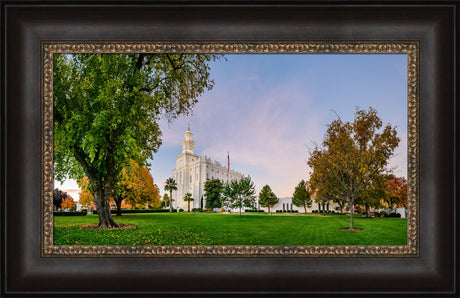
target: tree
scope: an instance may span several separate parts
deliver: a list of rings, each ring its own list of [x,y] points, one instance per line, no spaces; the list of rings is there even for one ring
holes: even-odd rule
[[[300,180],[302,181],[296,186],[292,199],[292,202],[295,206],[300,207],[304,207],[305,213],[307,213],[307,206],[309,209],[312,205],[312,203],[311,194],[307,184],[304,180]]]
[[[271,214],[270,208],[277,204],[279,201],[277,197],[273,192],[269,186],[270,185],[265,185],[261,190],[259,194],[259,202],[260,206],[264,207],[268,207],[268,212]]]
[[[317,171],[313,172],[310,178],[310,191],[314,193],[314,201],[319,204],[323,204],[327,203],[331,201],[337,203],[339,206],[341,214],[347,202],[341,195],[339,183],[332,179],[326,181],[325,173]]]
[[[163,197],[161,204],[161,206],[162,208],[169,207],[170,199],[168,194],[164,194]]]
[[[395,128],[388,124],[381,130],[382,122],[375,109],[371,108],[367,111],[356,108],[354,122],[343,122],[340,118],[333,121],[328,125],[322,148],[317,147],[313,150],[307,164],[312,168],[316,181],[323,180],[321,187],[327,185],[332,196],[345,199],[350,207],[350,230],[353,230],[353,216],[355,201],[362,193],[369,186],[384,172],[389,159],[400,142]]]
[[[253,200],[255,192],[255,188],[254,184],[249,176],[247,177],[243,177],[238,180],[233,180],[226,183],[223,190],[223,194],[225,205],[231,208],[239,208],[239,216],[241,216],[241,209],[244,205]]]
[[[82,206],[90,207],[94,205],[94,197],[92,193],[89,188],[89,182],[88,177],[84,176],[82,179],[78,180],[78,184],[81,190],[79,194],[79,201]]]
[[[109,228],[118,226],[111,216],[109,202],[113,188],[122,169],[132,158],[141,165],[156,152],[161,144],[161,132],[157,122],[162,117],[170,121],[180,116],[190,114],[200,95],[213,87],[213,81],[209,78],[210,72],[209,62],[221,56],[200,54],[54,54],[53,86],[54,106],[53,110],[54,128],[54,152],[55,178],[61,182],[68,177],[78,180],[87,175],[92,188],[99,219],[98,228]]]
[[[56,188],[53,192],[53,203],[54,207],[58,209],[62,208],[62,201],[69,196],[67,193],[68,192],[65,192]]]
[[[164,188],[165,191],[168,191],[169,189],[170,195],[169,194],[170,201],[169,208],[169,212],[172,212],[172,202],[174,201],[172,197],[172,192],[173,190],[177,190],[177,186],[176,181],[172,178],[168,178],[166,181]]]
[[[192,198],[192,194],[190,193],[186,193],[183,199],[184,201],[188,202],[188,212],[190,212],[190,202],[195,200]]]
[[[213,179],[205,182],[204,186],[204,190],[205,194],[204,195],[206,198],[206,203],[205,207],[208,208],[221,208],[222,206],[222,199],[223,183],[218,179]]]
[[[382,198],[386,197],[386,181],[385,179],[386,175],[375,175],[374,179],[363,189],[359,195],[356,200],[356,204],[360,205],[365,207],[367,217],[371,217],[370,210],[372,208],[380,208],[382,204],[381,205]]]
[[[75,203],[72,197],[68,195],[68,196],[63,199],[61,204],[61,208],[66,209],[73,209],[75,207]]]
[[[388,175],[386,181],[386,193],[383,197],[386,204],[387,204],[388,208],[407,207],[407,180],[402,177],[397,177],[393,175]]]
[[[117,199],[115,199],[117,206],[117,210],[121,211],[120,209],[122,200],[125,199],[127,203],[137,207],[142,207],[147,206],[151,208],[159,207],[160,203],[159,188],[154,183],[153,177],[151,175],[149,170],[145,167],[141,166],[132,159],[129,167],[123,167],[121,174],[121,178],[118,184],[120,193]]]

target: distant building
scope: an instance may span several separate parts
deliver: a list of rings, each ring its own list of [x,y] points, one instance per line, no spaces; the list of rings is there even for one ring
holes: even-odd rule
[[[174,201],[172,203],[173,208],[182,209],[187,210],[188,203],[183,200],[186,193],[191,193],[194,201],[190,202],[190,209],[205,207],[206,203],[206,198],[204,195],[204,185],[207,180],[218,179],[224,182],[242,178],[243,174],[223,166],[219,162],[211,160],[211,158],[196,155],[193,150],[195,144],[191,137],[193,136],[189,126],[185,134],[185,139],[182,143],[183,151],[176,159],[176,167],[172,172],[172,178],[176,181],[178,190],[172,193]],[[203,197],[203,204],[201,207],[201,200]]]

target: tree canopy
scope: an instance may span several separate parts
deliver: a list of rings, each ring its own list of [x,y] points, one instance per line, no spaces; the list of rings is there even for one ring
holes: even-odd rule
[[[66,178],[79,179],[87,176],[92,187],[96,206],[98,211],[100,228],[109,228],[117,225],[110,215],[109,200],[114,186],[123,167],[129,164],[130,159],[142,164],[156,152],[161,144],[161,131],[157,122],[162,117],[170,121],[182,115],[190,114],[200,95],[213,87],[213,82],[210,78],[209,62],[221,56],[198,54],[54,54],[54,109],[54,152],[55,178],[61,181]]]
[[[223,183],[218,179],[213,179],[205,182],[204,186],[204,190],[206,199],[206,203],[205,207],[208,208],[221,208],[222,206],[222,199]]]
[[[386,186],[386,193],[384,197],[384,200],[388,207],[389,208],[403,207],[407,207],[407,180],[402,177],[397,177],[393,175],[388,175],[385,182]]]
[[[376,109],[362,110],[356,108],[353,122],[343,122],[340,118],[333,121],[329,124],[321,147],[314,148],[307,163],[313,171],[311,177],[312,185],[317,193],[326,194],[332,199],[337,198],[344,199],[350,207],[350,229],[353,229],[353,212],[356,199],[385,172],[388,162],[400,140],[397,136],[396,128],[388,124],[382,128],[382,120],[378,117]]]
[[[188,203],[188,212],[190,212],[190,202],[195,200],[193,199],[195,198],[193,198],[191,193],[186,193],[183,199],[184,201]]]
[[[165,193],[163,196],[161,203],[161,207],[163,208],[165,207],[169,207],[170,200],[169,195]]]
[[[261,190],[259,194],[259,202],[260,206],[264,207],[268,207],[268,212],[271,213],[271,212],[270,208],[277,204],[279,200],[275,194],[271,189],[269,185],[265,185]]]
[[[255,191],[255,186],[253,182],[249,176],[247,177],[243,177],[238,180],[232,180],[226,183],[223,190],[224,204],[226,207],[239,209],[239,214],[241,217],[241,210],[243,206],[251,205],[254,199]]]
[[[294,193],[292,198],[292,202],[295,206],[300,207],[304,207],[305,213],[307,213],[307,206],[309,209],[312,205],[311,193],[307,184],[304,180],[301,180],[297,186],[295,188]]]
[[[145,207],[154,208],[160,206],[160,201],[159,188],[154,182],[153,178],[146,167],[142,167],[133,160],[131,160],[129,167],[123,167],[121,174],[121,178],[118,184],[120,188],[121,198],[126,200],[126,203],[130,204],[135,207]]]
[[[165,183],[164,190],[170,192],[169,199],[169,212],[172,212],[172,203],[174,200],[172,196],[172,191],[177,190],[177,186],[176,181],[172,178],[168,178]]]
[[[53,203],[54,207],[59,209],[64,207],[61,206],[64,199],[65,199],[70,196],[68,194],[68,193],[57,188],[53,190]]]

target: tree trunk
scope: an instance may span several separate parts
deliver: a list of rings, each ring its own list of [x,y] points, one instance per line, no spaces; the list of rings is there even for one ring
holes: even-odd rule
[[[241,209],[242,207],[240,205],[239,210],[239,215],[241,218]]]
[[[190,212],[190,201],[188,201],[188,212]]]
[[[169,206],[169,211],[171,214],[172,210],[172,190],[170,190]]]
[[[122,215],[121,210],[121,205],[123,198],[120,198],[115,201],[116,202],[117,210],[117,216],[121,216]]]
[[[268,212],[271,216],[270,207],[270,206],[268,206]]]
[[[353,198],[351,202],[350,217],[350,230],[354,229],[353,228],[353,223],[354,207],[354,201]]]
[[[119,226],[113,219],[111,215],[109,201],[110,203],[110,192],[108,195],[107,192],[108,191],[98,190],[94,192],[94,200],[96,205],[99,221],[98,228],[104,228],[102,229],[108,228],[119,227]]]
[[[307,212],[306,205],[304,205],[305,215]]]

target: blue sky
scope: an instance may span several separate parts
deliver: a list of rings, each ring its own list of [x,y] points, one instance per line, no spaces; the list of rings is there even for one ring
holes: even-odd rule
[[[389,123],[396,126],[401,142],[390,162],[396,176],[407,176],[407,56],[403,54],[342,54],[234,54],[226,55],[227,61],[219,60],[211,64],[211,76],[215,82],[214,88],[201,96],[192,116],[179,118],[171,124],[161,120],[160,126],[163,132],[163,144],[150,162],[152,177],[163,193],[164,182],[171,174],[176,158],[182,152],[181,143],[189,123],[195,143],[195,154],[205,155],[226,165],[227,152],[230,152],[231,168],[250,176],[255,181],[257,192],[267,183],[279,197],[291,196],[299,181],[307,178],[310,170],[307,166],[308,150],[321,143],[328,123],[337,118],[336,112],[344,121],[352,121],[356,105],[365,110],[371,106],[376,109],[384,124]]]

